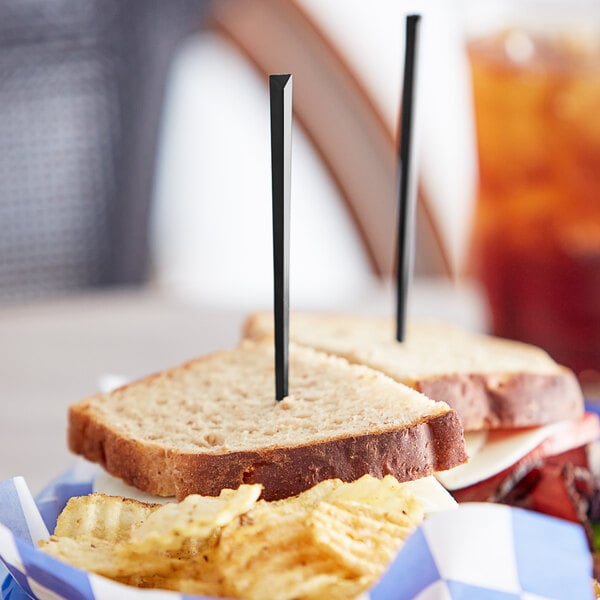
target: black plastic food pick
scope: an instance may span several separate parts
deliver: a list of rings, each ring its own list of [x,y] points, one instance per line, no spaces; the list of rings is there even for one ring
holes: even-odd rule
[[[274,285],[275,378],[276,400],[279,401],[288,395],[289,331],[289,234],[290,212],[291,154],[292,102],[292,76],[288,74],[270,75],[271,148],[272,180],[273,244]]]
[[[399,153],[399,189],[397,263],[397,301],[396,324],[396,340],[401,343],[405,337],[408,290],[412,272],[415,220],[416,189],[414,168],[411,162],[411,156],[416,59],[418,31],[420,15],[408,15],[406,19],[404,71],[401,106]]]

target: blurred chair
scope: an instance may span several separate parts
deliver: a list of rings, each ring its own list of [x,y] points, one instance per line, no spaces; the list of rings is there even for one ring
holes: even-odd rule
[[[265,78],[271,73],[290,72],[294,73],[294,113],[336,185],[363,243],[363,248],[370,261],[374,273],[381,278],[393,277],[395,267],[397,192],[397,132],[388,128],[371,95],[340,51],[298,1],[264,0],[220,0],[215,3],[210,22],[223,36],[237,47]],[[430,275],[449,275],[450,267],[424,188],[419,186],[416,219],[417,238],[416,271]],[[399,32],[404,23],[398,22]]]
[[[84,287],[142,282],[147,274],[147,224],[153,178],[155,150],[165,80],[172,55],[182,39],[202,25],[208,4],[200,0],[4,0],[0,2],[0,232],[0,304],[38,298]]]

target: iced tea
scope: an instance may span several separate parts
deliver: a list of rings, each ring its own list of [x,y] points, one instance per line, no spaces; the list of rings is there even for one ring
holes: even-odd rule
[[[577,38],[548,38],[508,29],[500,34],[470,41],[468,50],[472,74],[479,160],[479,187],[475,221],[473,255],[477,272],[488,294],[494,331],[497,335],[529,342],[546,348],[556,360],[570,366],[585,377],[592,371],[600,372],[600,45]]]

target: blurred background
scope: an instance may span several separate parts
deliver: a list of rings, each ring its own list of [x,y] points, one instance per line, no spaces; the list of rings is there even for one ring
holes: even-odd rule
[[[274,71],[295,73],[295,111],[293,183],[293,297],[298,304],[330,305],[393,273],[394,203],[395,144],[402,76],[403,17],[411,5],[387,0],[369,8],[358,2],[270,2],[142,1],[108,2],[56,0],[2,1],[1,10],[3,56],[0,74],[3,108],[0,117],[2,151],[1,208],[5,230],[1,250],[0,298],[7,303],[47,297],[91,286],[145,283],[185,294],[203,303],[263,304],[270,299],[270,166],[267,76]],[[446,18],[453,15],[440,1],[423,25],[420,107],[426,151],[422,161],[428,195],[440,201],[422,201],[417,271],[424,274],[445,275],[457,267],[456,245],[464,236],[468,215],[464,206],[470,190],[464,174],[472,140],[460,113],[467,113],[468,97],[461,54],[448,56],[448,49],[459,50],[460,40]]]
[[[412,11],[423,14],[419,52],[416,137],[419,174],[414,286],[427,301],[413,303],[413,314],[446,315],[450,310],[471,327],[539,344],[591,382],[600,370],[600,48],[597,7],[592,2],[529,1],[430,2],[335,0],[0,0],[0,311],[113,289],[136,289],[175,298],[193,307],[250,310],[271,307],[272,288],[268,73],[291,72],[294,76],[291,259],[291,305],[298,309],[361,309],[378,297],[378,310],[392,313],[396,204],[396,145],[402,72],[404,16]]]

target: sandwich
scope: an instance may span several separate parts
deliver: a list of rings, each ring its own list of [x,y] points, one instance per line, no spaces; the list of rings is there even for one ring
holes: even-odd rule
[[[248,340],[236,348],[203,357],[121,387],[111,393],[91,396],[69,408],[68,442],[70,449],[132,486],[150,494],[182,499],[191,494],[217,496],[223,488],[236,488],[242,484],[262,484],[262,498],[276,500],[297,494],[324,480],[335,478],[350,482],[367,473],[379,477],[390,474],[399,481],[418,479],[463,463],[466,459],[462,429],[458,416],[446,403],[436,402],[374,370],[306,347],[291,345],[289,395],[279,403],[274,398],[273,345]]]
[[[455,507],[456,502],[432,475],[462,464],[467,460],[462,427],[455,410],[370,368],[301,345],[289,344],[289,395],[279,402],[275,400],[273,343],[246,339],[237,348],[215,353],[128,384],[109,393],[92,395],[69,408],[68,443],[72,451],[102,466],[107,474],[93,496],[71,499],[60,517],[54,534],[41,548],[56,558],[128,585],[178,590],[185,593],[253,599],[354,598],[371,587],[383,573],[405,539],[426,514]],[[130,498],[142,493],[144,502]]]
[[[347,359],[350,363],[366,365],[455,409],[462,421],[470,461],[466,464],[437,475],[439,481],[460,501],[491,501],[520,506],[581,523],[590,531],[590,523],[599,517],[598,487],[594,474],[595,441],[600,434],[597,415],[585,413],[582,391],[574,374],[568,369],[559,365],[544,351],[530,345],[465,331],[450,325],[433,321],[417,321],[409,323],[405,343],[396,343],[392,319],[352,315],[326,314],[293,314],[290,321],[290,337],[295,343]],[[244,327],[244,337],[251,339],[270,339],[272,335],[272,317],[265,312],[249,316]]]

